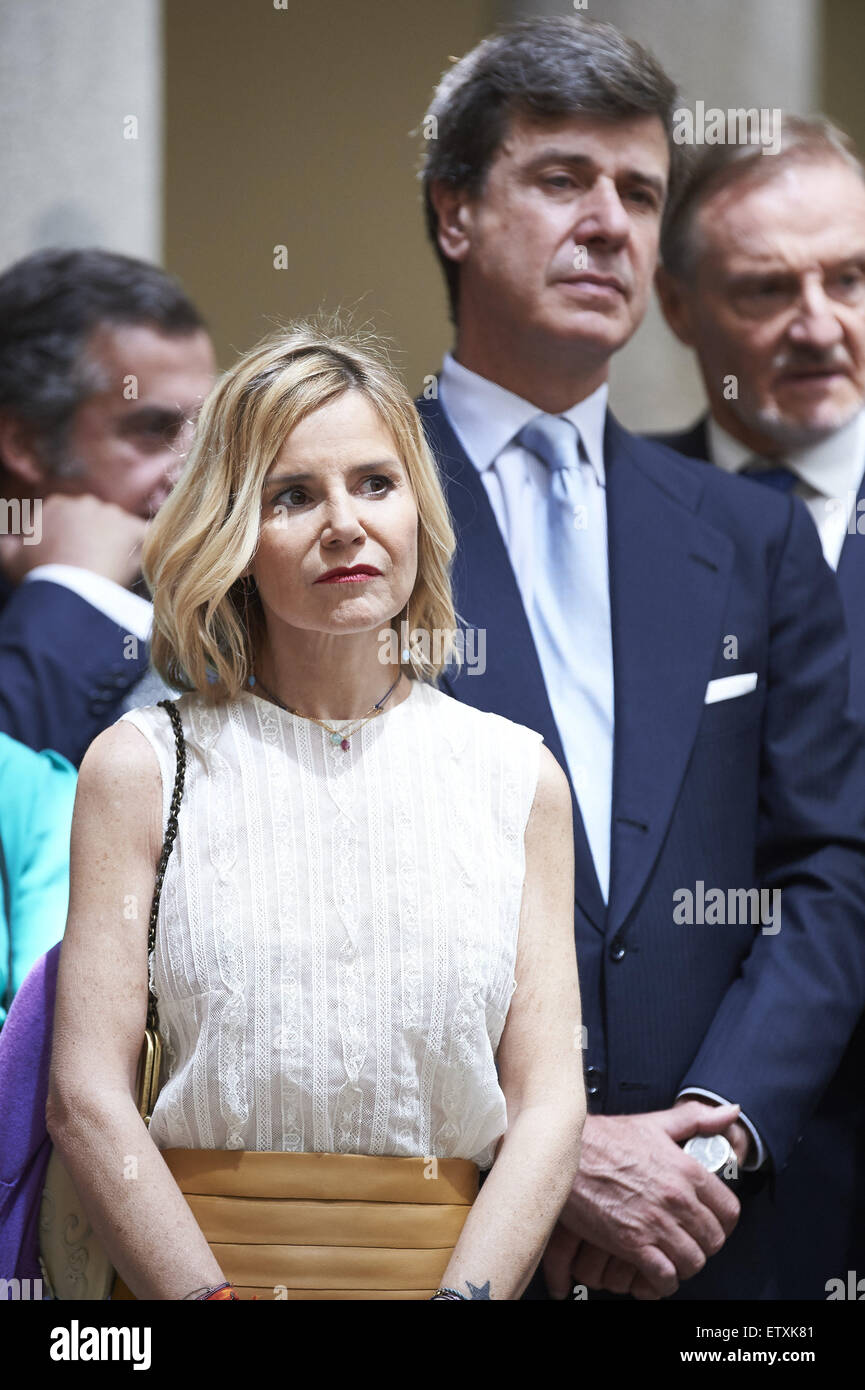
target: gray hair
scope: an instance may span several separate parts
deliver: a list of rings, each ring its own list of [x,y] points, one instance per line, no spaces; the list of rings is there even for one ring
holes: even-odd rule
[[[763,143],[731,141],[708,146],[692,164],[687,177],[668,207],[662,230],[660,250],[664,268],[681,280],[693,276],[699,255],[696,221],[698,212],[708,199],[721,189],[741,181],[755,184],[768,181],[782,168],[795,161],[837,160],[847,165],[865,181],[865,169],[849,136],[822,114],[807,118],[794,115],[781,115],[777,154],[765,155]]]

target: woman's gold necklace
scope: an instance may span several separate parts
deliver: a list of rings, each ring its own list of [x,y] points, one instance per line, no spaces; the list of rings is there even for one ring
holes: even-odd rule
[[[303,715],[286,705],[265,686],[254,674],[249,677],[249,687],[258,686],[265,695],[284,710],[297,717],[309,720],[328,732],[332,744],[339,745],[345,752],[350,750],[350,738],[375,717],[384,712],[383,706],[399,682],[402,672],[400,672],[395,681],[380,701],[375,704],[369,713],[365,716],[349,731],[340,731],[335,729],[325,721],[312,716]]]

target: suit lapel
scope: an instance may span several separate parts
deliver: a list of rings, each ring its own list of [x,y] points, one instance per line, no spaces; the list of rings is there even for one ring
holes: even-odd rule
[[[858,491],[854,530],[845,539],[836,573],[842,597],[851,647],[851,693],[854,711],[861,717],[865,716],[865,599],[865,473]],[[708,432],[708,416],[704,416],[689,430],[677,435],[658,436],[656,442],[663,443],[686,456],[709,461]]]
[[[856,512],[853,523],[854,532],[846,535],[836,573],[842,597],[851,645],[851,692],[853,707],[860,718],[865,714],[865,475],[858,492]],[[861,525],[863,529],[861,535],[857,527]]]
[[[706,688],[717,656],[734,555],[733,543],[695,514],[703,488],[699,470],[677,464],[654,447],[631,437],[608,415],[605,447],[615,699],[615,722],[610,895],[607,930],[614,934],[628,918],[657,858],[673,810],[702,715]]]
[[[468,457],[437,400],[419,400],[417,404],[438,463],[458,541],[453,574],[454,602],[460,621],[486,631],[486,669],[483,675],[469,675],[465,668],[455,677],[443,676],[441,685],[463,702],[486,711],[493,711],[541,733],[547,746],[567,774],[568,769],[521,596],[500,531],[481,477]],[[598,930],[603,931],[605,908],[576,797],[571,783],[575,836],[575,895],[582,909]]]

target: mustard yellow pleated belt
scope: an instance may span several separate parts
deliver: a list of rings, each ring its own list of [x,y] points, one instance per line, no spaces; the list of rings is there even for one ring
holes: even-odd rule
[[[429,1299],[438,1287],[478,1191],[478,1166],[470,1160],[333,1154],[169,1149],[161,1153],[228,1280],[235,1286],[239,1299],[338,1300]],[[112,1299],[134,1299],[118,1276]]]

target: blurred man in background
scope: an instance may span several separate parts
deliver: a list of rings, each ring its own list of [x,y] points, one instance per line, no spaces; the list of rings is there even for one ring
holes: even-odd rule
[[[151,607],[140,579],[140,550],[147,524],[167,496],[188,449],[197,412],[214,376],[214,355],[202,317],[174,279],[150,264],[104,250],[42,250],[13,265],[0,278],[0,493],[5,507],[0,519],[0,730],[38,750],[50,746],[77,765],[92,738],[118,716],[122,702],[146,703],[153,695],[147,649]]]

